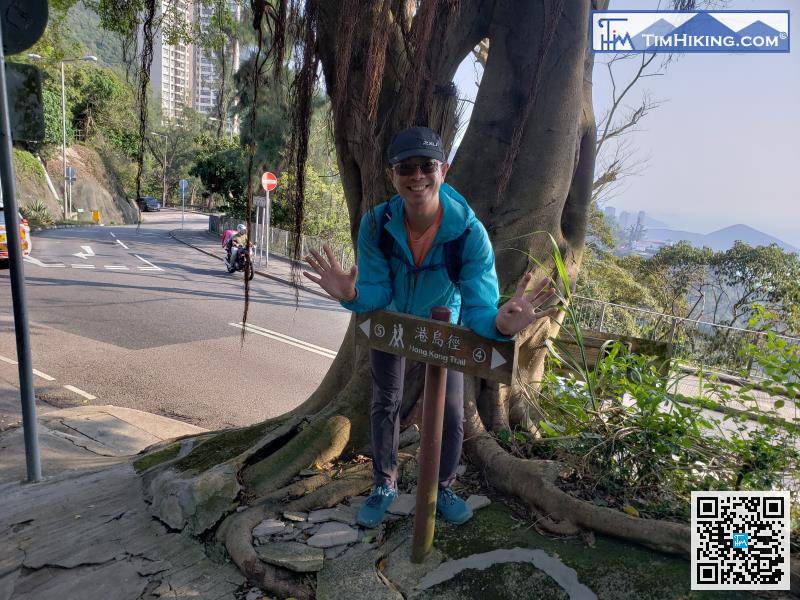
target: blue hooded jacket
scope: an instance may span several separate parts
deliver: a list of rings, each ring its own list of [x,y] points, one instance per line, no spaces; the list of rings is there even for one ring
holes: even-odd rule
[[[451,308],[453,324],[457,321],[460,311],[462,324],[483,337],[500,340],[508,340],[495,327],[499,297],[499,292],[493,250],[485,229],[463,197],[448,184],[442,184],[439,195],[443,213],[441,223],[431,248],[420,267],[416,268],[407,240],[402,196],[397,195],[366,213],[360,223],[358,242],[358,275],[356,284],[357,296],[352,302],[340,302],[344,308],[359,313],[382,309],[428,318],[433,306],[447,306]],[[465,240],[459,288],[455,286],[448,276],[444,262],[444,243],[459,237],[468,227],[470,231]],[[392,217],[384,226],[396,242],[391,269],[379,246],[379,231],[387,204],[391,207]],[[394,256],[399,251],[403,257]]]

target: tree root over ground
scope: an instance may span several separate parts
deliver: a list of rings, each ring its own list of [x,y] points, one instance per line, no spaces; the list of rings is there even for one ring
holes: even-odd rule
[[[225,546],[232,560],[246,577],[262,589],[283,597],[294,597],[300,600],[314,598],[314,587],[309,578],[297,575],[285,569],[267,564],[259,558],[252,544],[252,529],[263,520],[277,516],[261,504],[250,508],[242,512],[230,515],[219,529],[218,538]]]
[[[475,400],[474,385],[465,378],[465,446],[475,463],[481,467],[488,482],[504,493],[518,497],[530,506],[544,513],[549,520],[561,522],[558,529],[572,530],[571,525],[635,542],[661,552],[690,556],[690,528],[684,524],[633,517],[612,509],[599,507],[574,497],[560,489],[556,484],[560,464],[551,461],[519,459],[506,452],[486,430],[477,411]]]

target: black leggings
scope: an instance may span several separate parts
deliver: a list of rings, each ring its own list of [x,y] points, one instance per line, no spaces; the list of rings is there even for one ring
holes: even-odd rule
[[[400,421],[399,412],[403,394],[405,358],[373,349],[370,354],[373,383],[371,417],[374,481],[376,485],[394,486],[397,478],[397,454],[399,441]],[[449,370],[447,375],[443,429],[439,476],[439,486],[448,487],[455,478],[463,441],[463,373]],[[409,373],[410,376],[424,377],[424,363],[415,363]]]

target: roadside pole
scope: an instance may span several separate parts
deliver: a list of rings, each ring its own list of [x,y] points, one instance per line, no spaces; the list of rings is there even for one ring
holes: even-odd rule
[[[255,208],[255,228],[253,234],[253,238],[257,244],[258,240],[259,225],[260,209],[256,203]],[[257,256],[261,248],[257,248],[256,254]],[[248,241],[250,238],[250,233],[248,230]],[[259,261],[259,267],[260,265],[260,259]]]
[[[268,268],[269,262],[269,233],[270,211],[270,192],[277,187],[278,180],[276,175],[268,171],[262,173],[261,182],[266,195],[265,197],[259,197],[265,199],[262,205],[264,209],[262,220],[262,225],[259,249],[259,267],[261,264],[261,260],[264,255],[265,233],[266,231],[266,263],[265,267]]]
[[[182,205],[181,218],[181,229],[184,230],[185,212],[185,197],[186,189],[188,186],[188,181],[185,179],[180,179],[179,182],[179,187],[181,191],[182,202],[181,207]]]
[[[19,234],[19,224],[12,153],[12,145],[5,72],[5,58],[3,46],[3,32],[0,26],[0,138],[0,176],[6,226],[6,231],[17,350],[19,379],[22,410],[27,472],[27,481],[32,482],[40,481],[42,477],[37,428],[37,424],[27,310],[21,244]],[[64,199],[66,211],[66,194]]]
[[[267,204],[264,208],[264,223],[261,228],[261,247],[265,248],[264,257],[264,268],[269,269],[269,196],[269,190],[267,190]],[[267,241],[264,243],[264,232],[265,228],[267,232]]]
[[[411,559],[413,563],[422,563],[431,551],[434,536],[443,423],[447,373],[447,368],[430,364],[426,364],[419,456],[418,482],[412,540]],[[451,310],[447,307],[437,306],[431,310],[431,320],[450,322]]]

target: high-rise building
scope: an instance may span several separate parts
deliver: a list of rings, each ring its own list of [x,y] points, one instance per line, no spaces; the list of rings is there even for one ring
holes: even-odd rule
[[[211,51],[197,44],[195,48],[195,65],[194,76],[195,80],[194,107],[197,111],[205,115],[212,116],[216,115],[221,75],[217,70],[217,61]],[[207,32],[214,14],[213,7],[199,5],[197,9],[197,23],[203,35]],[[231,73],[237,71],[240,65],[239,48],[238,41],[234,41],[232,48],[226,50],[231,53],[227,67]],[[228,9],[235,20],[239,21],[241,17],[241,8],[237,0],[228,0]],[[237,128],[234,123],[226,122],[226,129]]]
[[[611,206],[606,206],[604,209],[604,216],[607,222],[612,223],[616,223],[616,211],[615,207]]]
[[[192,106],[194,75],[194,48],[192,44],[186,44],[180,41],[173,44],[168,43],[164,31],[170,27],[168,21],[159,28],[153,44],[153,60],[151,66],[151,84],[154,95],[160,101],[162,118],[173,119],[181,115],[184,108]],[[193,22],[193,4],[188,0],[160,0],[159,5],[160,14],[165,14],[165,20],[172,18]]]
[[[220,76],[216,68],[213,53],[198,44],[186,44],[180,41],[173,44],[168,43],[165,32],[169,30],[169,22],[160,27],[153,44],[153,61],[151,67],[151,84],[154,96],[160,101],[162,119],[174,119],[180,117],[185,108],[192,108],[207,116],[214,116],[217,109],[217,101],[220,85]],[[159,0],[159,10],[166,13],[166,19],[175,18],[190,24],[197,24],[202,35],[207,31],[215,9],[190,0]],[[228,66],[233,73],[239,68],[239,45],[235,41]],[[229,0],[228,7],[236,20],[241,19],[241,8],[236,0]],[[237,129],[235,123],[226,123],[226,130]]]

